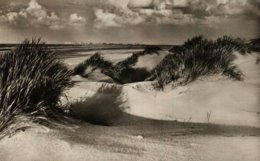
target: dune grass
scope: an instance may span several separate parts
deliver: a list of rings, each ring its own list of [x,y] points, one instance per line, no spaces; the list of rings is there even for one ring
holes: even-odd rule
[[[187,41],[181,46],[175,47],[169,50],[173,53],[165,57],[162,61],[153,71],[153,77],[157,82],[158,87],[162,87],[172,82],[180,84],[185,84],[195,80],[197,78],[205,75],[220,74],[224,75],[236,80],[242,80],[242,72],[232,63],[235,58],[234,51],[238,51],[242,54],[249,52],[249,47],[240,39],[234,39],[230,37],[225,36],[217,39],[215,41],[206,39],[202,36],[198,36],[192,38]]]
[[[62,63],[58,60],[53,52],[48,49],[47,45],[41,42],[40,39],[36,40],[35,39],[31,41],[26,40],[13,50],[0,56],[0,133],[2,132],[10,125],[14,122],[16,116],[21,115],[39,115],[51,113],[51,111],[55,111],[59,106],[60,96],[62,96],[64,91],[72,85],[70,78],[72,72]]]
[[[124,60],[119,62],[116,64],[117,68],[129,68],[131,66],[135,65],[137,62],[139,57],[146,55],[158,54],[158,51],[162,49],[161,48],[156,46],[147,46],[143,51],[137,52],[132,54],[131,56]]]
[[[179,84],[185,84],[195,80],[200,77],[208,75],[221,74],[235,80],[243,80],[243,73],[232,63],[236,56],[232,53],[236,51],[242,54],[250,53],[250,46],[242,39],[225,36],[219,38],[215,40],[211,40],[207,39],[202,36],[196,36],[188,40],[181,46],[175,46],[168,51],[172,53],[168,55],[150,72],[145,69],[133,69],[133,67],[138,61],[139,57],[149,54],[158,54],[158,51],[162,48],[154,46],[149,46],[142,51],[134,53],[129,57],[124,60],[119,62],[115,66],[110,62],[105,60],[98,54],[93,55],[92,57],[80,64],[74,69],[74,74],[78,74],[83,75],[86,70],[90,65],[92,70],[99,68],[101,72],[107,75],[117,82],[121,84],[144,81],[147,80],[156,80],[158,86],[162,87],[172,82]]]
[[[134,53],[129,57],[124,60],[119,62],[115,65],[114,65],[110,62],[106,60],[101,56],[97,53],[91,56],[90,58],[79,64],[74,68],[74,75],[80,75],[84,77],[87,77],[87,73],[85,73],[88,68],[92,70],[93,71],[97,69],[100,69],[102,73],[108,76],[114,80],[116,82],[121,84],[128,83],[143,81],[148,77],[149,77],[151,73],[150,73],[145,69],[133,69],[132,66],[134,66],[137,62],[139,57],[146,55],[157,54],[160,49],[161,51],[161,48],[156,46],[148,46],[142,51]]]
[[[87,59],[83,62],[77,65],[74,69],[74,75],[83,75],[85,71],[88,67],[92,67],[94,69],[98,68],[105,69],[110,68],[112,67],[112,63],[108,61],[104,60],[104,58],[100,56],[100,54],[98,53],[96,53],[93,55],[88,59]]]
[[[119,83],[121,83],[121,81],[115,68],[112,63],[106,60],[98,53],[97,53],[93,55],[88,59],[87,59],[83,62],[77,65],[74,69],[73,75],[80,75],[84,77],[86,77],[88,76],[86,72],[87,68],[88,69],[92,70],[89,72],[96,70],[96,69],[100,69],[101,72],[106,75],[113,79],[115,81]]]

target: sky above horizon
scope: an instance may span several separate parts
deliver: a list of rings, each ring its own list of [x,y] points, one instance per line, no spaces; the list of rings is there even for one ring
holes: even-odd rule
[[[195,35],[203,35],[209,38],[214,38],[224,35],[229,35],[235,37],[248,38],[255,38],[260,36],[259,27],[260,29],[260,0],[72,0],[0,0],[0,43],[18,43],[27,38],[40,37],[45,41],[49,43],[62,43],[89,42],[100,43],[98,42],[160,44],[178,44]]]

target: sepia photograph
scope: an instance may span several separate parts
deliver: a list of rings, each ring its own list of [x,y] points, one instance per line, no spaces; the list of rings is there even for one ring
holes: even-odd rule
[[[260,161],[260,0],[0,0],[0,161]]]

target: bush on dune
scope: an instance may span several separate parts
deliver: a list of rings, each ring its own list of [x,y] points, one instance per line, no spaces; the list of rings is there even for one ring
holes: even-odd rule
[[[215,74],[222,74],[227,76],[236,80],[242,80],[242,74],[232,62],[235,59],[235,55],[231,52],[237,51],[243,54],[249,51],[248,47],[244,44],[242,40],[238,39],[233,39],[229,37],[225,36],[214,41],[206,39],[200,36],[190,39],[181,46],[170,49],[171,55],[166,56],[162,61],[153,71],[153,78],[157,80],[158,86],[161,87],[168,84],[168,83],[173,82],[180,84],[185,84],[190,82],[196,79],[201,76]]]
[[[66,89],[72,85],[70,78],[72,72],[62,63],[57,59],[53,52],[49,50],[45,44],[40,42],[40,40],[26,40],[14,50],[0,56],[0,133],[10,125],[13,123],[15,117],[22,114],[33,115],[47,113],[55,110],[59,103],[60,97]]]
[[[74,69],[73,75],[80,75],[84,77],[85,77],[89,76],[85,73],[88,68],[92,71],[89,72],[96,70],[96,69],[100,69],[101,72],[106,75],[113,79],[115,81],[119,83],[121,83],[120,79],[118,75],[118,73],[115,69],[115,68],[112,63],[106,60],[104,60],[104,58],[100,56],[101,55],[97,53],[93,55],[88,59],[87,59],[83,62],[77,65]]]
[[[119,68],[127,68],[136,64],[138,60],[138,58],[142,56],[155,54],[159,54],[158,51],[162,49],[161,48],[157,46],[147,46],[143,51],[137,52],[132,54],[131,56],[124,60],[117,63],[116,66]]]
[[[158,51],[162,50],[162,48],[158,46],[152,45],[154,46],[149,46],[145,47],[144,52],[145,53],[153,53],[151,54],[156,53],[158,54]]]
[[[144,68],[137,68],[135,69],[131,67],[127,67],[129,68],[124,68],[124,70],[121,70],[120,73],[118,73],[122,84],[129,83],[137,82],[141,82],[143,81],[151,75],[151,73]]]
[[[176,46],[170,49],[169,51],[173,53],[177,53],[180,54],[184,52],[184,50],[192,50],[197,46],[201,45],[202,44],[205,46],[211,45],[215,47],[215,49],[220,51],[221,52],[228,52],[237,51],[243,54],[244,54],[251,51],[250,50],[249,45],[244,42],[246,41],[239,38],[233,38],[228,36],[224,36],[217,39],[215,41],[209,40],[200,35],[201,36],[196,36],[192,38],[187,40],[184,44],[180,46]]]
[[[148,46],[142,51],[134,53],[131,56],[124,60],[119,62],[115,65],[114,65],[110,62],[106,60],[97,53],[92,56],[88,59],[78,65],[74,68],[74,75],[78,75],[85,76],[85,71],[89,68],[93,71],[97,69],[100,69],[102,73],[108,76],[114,80],[116,82],[121,84],[128,83],[143,81],[152,74],[145,69],[137,69],[131,68],[138,62],[138,58],[145,55],[158,54],[158,50],[161,50],[161,48],[156,46]]]
[[[93,67],[93,70],[97,68],[103,69],[110,68],[112,67],[112,63],[103,59],[103,57],[99,56],[101,55],[97,53],[93,55],[90,58],[79,64],[74,68],[74,75],[83,75],[85,71],[88,67]]]
[[[161,48],[157,46],[147,46],[143,51],[137,52],[132,54],[131,56],[124,60],[119,62],[114,66],[114,70],[117,75],[121,81],[122,84],[126,83],[130,83],[143,81],[147,78],[150,77],[151,73],[144,68],[135,68],[135,69],[131,66],[134,66],[138,61],[139,57],[145,56],[146,55],[159,54],[158,51],[162,49]]]

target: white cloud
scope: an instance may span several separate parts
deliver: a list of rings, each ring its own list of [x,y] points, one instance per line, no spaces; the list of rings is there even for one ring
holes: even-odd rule
[[[7,22],[11,24],[16,24],[16,20],[18,19],[18,14],[15,12],[10,12],[5,15],[1,15],[0,18],[0,22]]]
[[[216,24],[220,24],[228,18],[237,16],[246,15],[253,15],[259,18],[260,12],[259,5],[253,5],[253,3],[257,3],[256,0],[218,0],[214,1],[188,0],[108,0],[108,2],[111,6],[110,9],[98,9],[95,11],[96,19],[96,26],[101,27],[114,27],[132,25],[136,25],[144,23],[171,24],[194,24],[196,23],[210,26],[214,26]],[[221,20],[221,16],[223,17]]]
[[[16,19],[18,18],[18,14],[15,12],[10,12],[6,14],[6,16],[9,22],[11,23],[15,23]]]
[[[31,20],[31,24],[37,27],[38,26],[47,26],[51,29],[60,29],[64,27],[62,25],[60,19],[56,14],[55,12],[50,12],[50,13],[44,8],[35,0],[31,0],[29,3],[28,7],[19,14],[23,15],[25,17],[26,17],[25,15],[29,15]]]
[[[33,27],[40,27],[42,26],[47,27],[54,30],[64,28],[64,27],[60,18],[57,16],[55,12],[51,12],[46,9],[42,6],[35,0],[31,0],[26,8],[20,8],[20,10],[16,12],[14,12],[10,11],[5,14],[1,16],[1,21],[4,22],[8,22],[11,24],[17,24],[27,26],[29,25]]]
[[[95,19],[96,23],[96,26],[100,28],[105,27],[118,27],[121,25],[117,23],[117,18],[118,20],[119,16],[113,13],[105,12],[104,13],[103,9],[97,9],[96,11],[95,9],[96,21]]]
[[[107,27],[118,27],[132,25],[136,25],[141,23],[145,21],[144,18],[137,13],[132,11],[128,9],[119,9],[113,13],[114,12],[105,11],[102,9],[96,9],[95,12],[96,19],[95,22],[96,27],[100,28]]]
[[[173,2],[173,6],[178,7],[187,7],[188,5],[188,1],[186,0],[174,0]]]
[[[161,15],[156,17],[156,22],[159,24],[176,24],[180,25],[187,24],[191,24],[195,22],[195,21],[192,15],[188,14],[184,14],[181,10],[162,10],[158,13]],[[166,12],[167,11],[169,12]]]
[[[8,22],[8,20],[6,16],[1,15],[0,18],[0,22]]]
[[[130,8],[143,8],[152,7],[154,2],[153,0],[132,0],[130,1],[129,1],[127,5],[129,9]]]
[[[71,14],[69,19],[69,23],[74,26],[79,26],[87,24],[86,23],[86,19],[83,17],[79,16],[75,13]]]

